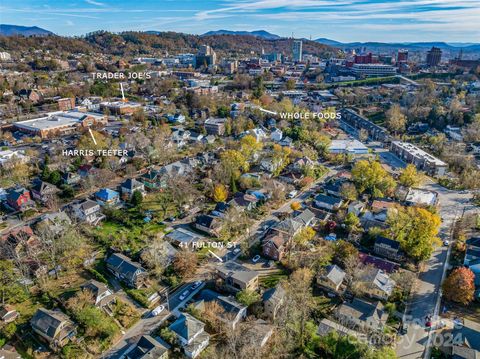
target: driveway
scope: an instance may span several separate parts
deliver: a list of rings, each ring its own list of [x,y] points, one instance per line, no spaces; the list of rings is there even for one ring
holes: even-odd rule
[[[408,325],[407,334],[399,336],[396,351],[398,358],[409,359],[430,357],[430,331],[425,330],[425,317],[429,315],[438,316],[441,294],[441,283],[443,282],[448,265],[448,259],[450,255],[450,247],[443,246],[436,249],[429,260],[425,263],[423,271],[419,273],[417,280],[414,284],[409,302],[406,307],[404,322]],[[421,188],[437,192],[439,200],[439,213],[442,219],[439,235],[442,241],[451,237],[451,229],[456,219],[466,212],[477,211],[476,207],[470,203],[471,194],[449,190],[432,181],[428,180]],[[389,152],[380,150],[380,160],[397,170],[405,167],[405,163]]]

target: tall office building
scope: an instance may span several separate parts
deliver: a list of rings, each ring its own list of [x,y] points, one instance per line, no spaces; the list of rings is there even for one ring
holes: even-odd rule
[[[197,67],[215,65],[216,63],[216,54],[210,46],[206,45],[202,45],[199,50],[197,55],[195,57],[195,66]]]
[[[433,67],[438,65],[440,63],[441,59],[442,53],[441,49],[436,47],[432,47],[427,53],[426,62],[429,67]]]
[[[399,49],[397,55],[397,63],[404,63],[408,62],[408,50],[404,49]]]
[[[302,60],[302,41],[300,40],[295,40],[294,39],[292,48],[293,56],[293,60],[296,62],[301,62]]]

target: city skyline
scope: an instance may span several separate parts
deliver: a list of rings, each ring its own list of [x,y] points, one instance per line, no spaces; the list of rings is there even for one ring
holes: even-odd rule
[[[293,36],[299,38],[327,38],[343,42],[366,41],[393,42],[441,41],[450,42],[476,42],[480,36],[480,26],[477,21],[480,16],[480,2],[472,0],[459,1],[449,0],[404,0],[400,1],[380,0],[298,0],[294,1],[278,0],[244,0],[240,1],[224,0],[216,0],[205,2],[195,0],[179,1],[165,0],[161,1],[141,0],[136,2],[103,0],[61,1],[45,1],[41,3],[31,0],[23,1],[21,5],[11,0],[4,0],[0,10],[0,22],[26,26],[39,26],[60,35],[82,35],[91,31],[104,30],[115,32],[128,30],[139,31],[172,31],[196,34],[202,34],[209,31],[223,29],[237,31],[265,30],[284,37]]]

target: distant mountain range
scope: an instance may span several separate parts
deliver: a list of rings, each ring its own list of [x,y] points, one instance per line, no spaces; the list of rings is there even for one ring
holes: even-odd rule
[[[0,36],[12,36],[16,35],[29,36],[40,36],[53,35],[53,33],[47,30],[40,28],[36,26],[30,27],[4,24],[0,24]]]
[[[221,30],[218,30],[214,31],[210,31],[203,34],[201,36],[223,35],[249,35],[269,40],[274,40],[282,38],[281,36],[274,34],[268,32],[264,30],[248,31],[239,31]]]
[[[385,50],[403,48],[411,50],[424,50],[429,49],[434,46],[443,49],[441,50],[458,51],[462,48],[464,52],[473,52],[480,51],[480,43],[468,43],[454,42],[450,43],[442,42],[412,42],[394,43],[372,42],[355,42],[345,43],[325,38],[320,38],[313,41],[315,41],[330,46],[342,48],[359,48],[364,47],[370,50]]]

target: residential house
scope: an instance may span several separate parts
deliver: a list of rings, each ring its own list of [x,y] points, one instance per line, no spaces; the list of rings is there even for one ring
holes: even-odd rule
[[[205,239],[205,237],[181,227],[178,227],[164,236],[175,245],[182,248],[189,248],[191,249],[195,247],[197,243],[203,242]]]
[[[49,343],[52,348],[61,348],[76,337],[76,328],[73,322],[69,318],[68,316],[60,311],[55,311],[39,308],[33,316],[30,321],[33,331]]]
[[[100,205],[96,202],[89,199],[86,199],[80,202],[74,203],[71,206],[72,213],[75,218],[80,221],[88,223],[92,225],[96,225],[106,217],[101,213]]]
[[[370,330],[379,331],[383,330],[388,318],[388,314],[383,305],[380,301],[374,302],[370,302],[364,299],[354,298],[351,303],[347,302],[340,305],[335,313],[335,317],[344,325],[349,328],[356,328],[360,330]]]
[[[14,321],[18,318],[19,314],[12,305],[7,305],[7,304],[0,307],[0,324],[4,324],[9,323]]]
[[[147,280],[148,274],[144,268],[138,263],[132,261],[127,257],[120,253],[113,253],[106,261],[107,269],[117,278],[121,280],[129,286],[133,288],[139,288],[145,285]]]
[[[382,270],[387,273],[392,273],[398,270],[400,266],[396,263],[371,255],[365,254],[367,253],[360,252],[359,255],[359,262],[366,266],[370,265],[374,267]]]
[[[231,207],[236,207],[242,210],[246,210],[249,211],[254,209],[257,205],[259,201],[257,197],[253,195],[240,192],[236,192],[238,193],[235,193],[233,199],[227,204]]]
[[[175,333],[184,351],[185,355],[189,358],[195,358],[209,345],[210,335],[204,330],[205,324],[187,313],[182,313],[176,321],[169,326],[169,329]]]
[[[475,275],[475,284],[480,287],[480,237],[473,237],[466,240],[466,248],[464,260],[463,264],[471,270]]]
[[[64,211],[56,212],[45,214],[40,217],[40,221],[36,225],[36,229],[39,231],[45,231],[49,233],[57,235],[65,230],[72,223],[70,218]]]
[[[112,291],[108,287],[105,283],[102,283],[95,280],[90,280],[83,284],[82,284],[80,288],[85,291],[89,291],[92,295],[96,306],[101,307],[108,307],[111,303],[115,302],[115,297]]]
[[[225,125],[226,119],[222,118],[209,118],[205,120],[204,125],[205,130],[208,135],[212,135],[221,136],[225,133]]]
[[[265,257],[278,261],[282,260],[286,252],[288,242],[292,238],[288,234],[276,231],[272,231],[265,237],[262,243],[262,252]]]
[[[430,206],[435,207],[438,203],[438,192],[417,188],[409,188],[408,192],[405,198],[405,202],[409,205],[416,206]]]
[[[59,189],[54,185],[40,180],[36,180],[38,181],[35,181],[33,186],[31,189],[31,191],[33,199],[38,201],[42,203],[46,203],[54,198],[54,197],[59,191]]]
[[[0,240],[0,259],[11,259],[18,258],[22,254],[28,256],[37,252],[39,242],[31,227],[27,225],[20,225],[9,230],[1,235]]]
[[[114,206],[119,203],[120,196],[118,192],[115,191],[108,188],[103,188],[98,191],[94,194],[96,201],[102,206]]]
[[[70,185],[70,186],[75,185],[79,183],[81,179],[81,176],[76,172],[63,172],[61,176],[63,184]]]
[[[271,288],[267,290],[263,293],[262,299],[264,311],[264,315],[273,321],[277,315],[279,310],[285,301],[285,297],[286,293],[284,289],[280,284],[276,286]]]
[[[247,317],[247,307],[241,304],[232,296],[224,296],[218,293],[208,289],[204,289],[206,290],[202,290],[198,297],[198,300],[194,303],[194,307],[204,312],[206,303],[216,302],[222,310],[217,313],[215,313],[216,317],[222,322],[232,329],[235,329],[236,324]]]
[[[78,173],[81,178],[85,178],[89,176],[94,174],[97,170],[93,165],[89,164],[83,164],[85,165],[81,165],[78,169]]]
[[[199,230],[208,234],[214,237],[218,237],[222,228],[223,224],[221,218],[209,215],[202,215],[198,215],[194,223],[194,227]]]
[[[323,185],[323,189],[326,194],[332,196],[342,198],[342,187],[347,181],[343,179],[335,179],[337,180],[332,180]]]
[[[236,292],[244,290],[256,290],[258,287],[258,281],[259,275],[257,271],[251,270],[236,262],[230,261],[231,262],[222,263],[216,267],[216,273],[218,277],[222,280],[224,285],[226,289],[231,291]]]
[[[336,265],[328,265],[317,277],[317,284],[321,287],[327,290],[338,293],[345,279],[346,275],[345,271]]]
[[[121,186],[120,190],[122,199],[126,201],[131,199],[132,196],[135,191],[141,192],[142,196],[146,195],[145,186],[142,182],[138,181],[135,179],[127,179],[126,181],[121,184]]]
[[[160,241],[155,247],[157,258],[162,260],[163,265],[166,267],[171,264],[177,255],[178,251],[175,247],[173,247],[171,243],[167,241]],[[141,252],[140,257],[143,262],[146,254],[148,256],[150,252],[148,248],[144,248]]]
[[[142,335],[138,341],[130,348],[125,355],[125,359],[167,359],[170,346],[159,338],[154,338],[149,335]]]
[[[156,170],[150,169],[149,171],[141,175],[140,180],[144,185],[146,189],[153,190],[155,190],[161,188],[161,174]]]
[[[261,319],[256,319],[253,323],[249,323],[249,326],[242,335],[246,338],[244,345],[250,345],[254,342],[257,347],[262,348],[266,345],[268,341],[273,334],[274,330],[274,326],[265,321]]]
[[[348,213],[354,213],[358,218],[365,208],[365,204],[362,202],[358,201],[354,201],[350,203],[348,207]]]
[[[303,228],[303,224],[301,220],[298,221],[293,218],[287,218],[282,221],[277,223],[272,227],[272,231],[277,231],[281,233],[283,233],[291,237],[292,237],[299,233],[302,228]]]
[[[399,242],[382,236],[377,236],[374,246],[374,251],[377,255],[396,261],[402,260],[403,256],[402,251],[401,251]]]
[[[357,280],[355,284],[363,293],[372,298],[375,298],[381,300],[387,300],[392,293],[396,283],[389,276],[386,272],[381,269],[376,268],[372,268],[366,270]]]
[[[280,129],[276,128],[273,128],[270,134],[270,139],[275,142],[277,142],[281,141],[283,137],[283,133]]]
[[[314,213],[309,209],[308,208],[302,211],[295,211],[294,214],[293,220],[300,223],[303,227],[308,226],[314,226],[316,222],[316,217]]]
[[[334,197],[321,194],[318,194],[314,199],[314,205],[318,208],[325,209],[331,211],[338,210],[343,203],[343,200],[339,198]]]
[[[459,323],[453,326],[453,328],[448,327],[439,334],[446,339],[439,342],[440,343],[435,343],[446,357],[458,359],[476,359],[480,358],[480,323],[464,318],[462,323]]]
[[[7,193],[6,200],[7,204],[12,208],[17,211],[24,211],[33,207],[34,207],[35,203],[31,200],[30,191],[23,187],[18,187],[14,188],[7,189]]]

